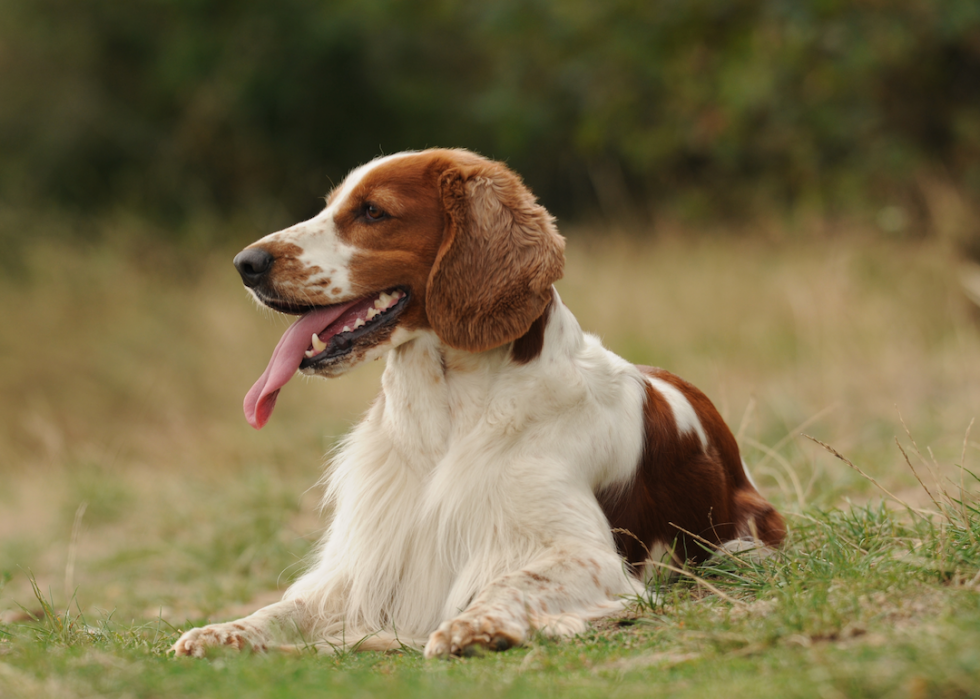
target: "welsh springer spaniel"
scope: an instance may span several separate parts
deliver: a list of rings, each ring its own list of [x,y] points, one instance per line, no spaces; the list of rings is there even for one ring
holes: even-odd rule
[[[279,392],[297,370],[308,375],[335,377],[368,360],[387,357],[381,393],[363,420],[343,442],[328,474],[325,503],[334,515],[312,565],[278,601],[241,620],[189,630],[173,646],[176,655],[202,656],[212,645],[259,650],[302,642],[327,651],[343,645],[382,650],[423,643],[426,658],[520,645],[534,629],[556,637],[581,633],[589,621],[621,611],[663,557],[676,563],[703,560],[709,553],[690,533],[719,546],[752,538],[774,548],[785,536],[784,520],[756,489],[740,457],[737,442],[710,401],[694,386],[663,370],[629,364],[582,330],[551,284],[562,276],[564,242],[548,213],[509,168],[466,151],[440,149],[384,156],[350,172],[317,217],[256,241],[234,259],[244,283],[264,306],[300,317],[283,335],[264,373],[244,399],[245,416],[255,429],[269,421]]]

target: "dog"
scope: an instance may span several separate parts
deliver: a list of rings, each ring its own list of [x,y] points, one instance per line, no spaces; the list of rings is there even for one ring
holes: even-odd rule
[[[564,243],[551,216],[510,168],[465,150],[437,149],[383,156],[355,169],[328,196],[325,209],[312,219],[264,237],[238,254],[234,261],[245,285],[262,305],[300,318],[284,333],[265,371],[243,401],[248,422],[259,429],[270,419],[280,390],[296,372],[334,378],[369,360],[386,357],[381,394],[340,446],[328,471],[324,504],[333,517],[309,569],[288,589],[282,600],[239,620],[184,632],[172,649],[177,656],[204,656],[209,647],[391,650],[404,646],[423,647],[427,659],[519,646],[535,631],[558,637],[582,633],[590,621],[622,611],[666,560],[678,565],[707,558],[711,547],[751,540],[767,548],[778,547],[786,533],[782,516],[758,492],[745,466],[734,437],[711,402],[697,388],[662,369],[631,365],[583,331],[552,285],[563,273]]]

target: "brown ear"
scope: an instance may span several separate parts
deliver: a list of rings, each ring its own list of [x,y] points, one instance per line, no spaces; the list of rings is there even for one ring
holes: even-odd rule
[[[558,234],[552,217],[514,173],[500,163],[487,161],[476,165],[449,169],[440,176],[440,187],[447,218],[444,236],[427,283],[426,309],[430,324],[443,342],[455,348],[478,352],[502,345],[523,336],[552,299],[551,284],[561,277],[564,263],[564,238]]]

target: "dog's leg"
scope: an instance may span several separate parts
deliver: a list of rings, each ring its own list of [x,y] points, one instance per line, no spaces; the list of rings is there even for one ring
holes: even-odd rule
[[[284,600],[262,608],[250,615],[236,621],[210,625],[192,629],[181,636],[171,649],[178,656],[204,657],[208,648],[229,647],[239,650],[263,651],[281,646],[287,641],[302,635],[306,626],[306,611],[304,603],[299,600]]]
[[[533,628],[552,636],[570,636],[584,631],[589,621],[616,613],[624,608],[623,595],[638,594],[643,586],[627,574],[620,557],[611,551],[579,549],[575,551],[552,551],[531,565],[503,576],[483,589],[460,615],[443,623],[430,637],[424,650],[427,658],[463,655],[479,649],[502,650],[524,643]]]

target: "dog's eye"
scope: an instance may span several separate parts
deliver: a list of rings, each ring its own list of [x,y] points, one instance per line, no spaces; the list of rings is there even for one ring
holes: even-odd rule
[[[375,221],[381,220],[386,217],[386,213],[376,205],[372,204],[366,204],[364,210],[364,216],[370,220]]]

